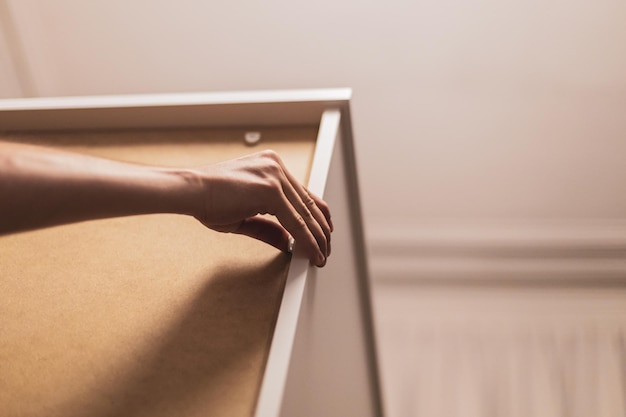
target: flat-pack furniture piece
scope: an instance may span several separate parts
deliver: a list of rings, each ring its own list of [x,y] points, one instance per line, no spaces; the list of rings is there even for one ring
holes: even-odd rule
[[[245,236],[214,232],[190,217],[166,214],[136,216],[92,221],[0,236],[0,414],[15,416],[270,416],[382,416],[365,252],[349,111],[350,89],[292,91],[14,99],[0,100],[0,140],[38,144],[120,160],[165,166],[188,167],[222,161],[269,148],[275,150],[298,179],[329,203],[333,217],[332,253],[325,268],[312,267],[296,246],[293,256]]]

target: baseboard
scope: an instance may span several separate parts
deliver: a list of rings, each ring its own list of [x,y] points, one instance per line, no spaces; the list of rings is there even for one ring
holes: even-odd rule
[[[464,282],[471,283],[492,282],[510,283],[609,285],[626,285],[626,219],[610,220],[508,221],[439,221],[426,223],[389,221],[373,222],[366,229],[369,248],[370,271],[374,284],[409,283],[452,283]]]

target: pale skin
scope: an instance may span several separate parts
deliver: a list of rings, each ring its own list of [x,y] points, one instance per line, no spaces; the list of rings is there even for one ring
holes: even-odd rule
[[[207,227],[218,231],[243,234],[260,240],[287,252],[290,234],[314,266],[323,267],[330,253],[330,237],[333,229],[329,207],[323,200],[309,192],[287,169],[277,153],[268,150],[225,162],[200,167],[179,169],[132,164],[30,145],[0,142],[0,235],[89,220],[144,214],[169,213],[193,216]],[[273,221],[258,214],[273,214],[279,222]]]

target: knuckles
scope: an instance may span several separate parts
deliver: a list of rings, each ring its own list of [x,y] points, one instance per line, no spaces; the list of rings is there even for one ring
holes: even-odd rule
[[[247,161],[247,163],[259,166],[270,165],[276,164],[281,165],[282,161],[280,157],[277,152],[271,149],[266,149],[261,151],[244,156],[239,160]]]
[[[318,206],[311,196],[307,194],[304,198],[304,202],[305,204],[309,209],[309,210],[313,209]]]
[[[302,216],[298,215],[295,219],[294,221],[295,223],[295,228],[302,230],[308,229],[308,226],[306,222]]]
[[[280,163],[281,161],[280,157],[277,152],[271,149],[267,149],[262,151],[261,151],[257,154],[263,158],[264,158]]]
[[[264,150],[254,155],[258,160],[258,167],[262,174],[267,176],[281,178],[284,174],[281,159],[275,151],[271,150]]]

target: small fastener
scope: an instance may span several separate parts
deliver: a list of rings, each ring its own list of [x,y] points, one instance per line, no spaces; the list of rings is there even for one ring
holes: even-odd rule
[[[255,131],[245,132],[244,139],[246,144],[251,146],[257,144],[261,139],[261,132]]]

